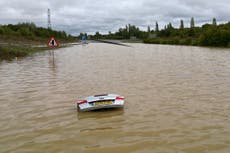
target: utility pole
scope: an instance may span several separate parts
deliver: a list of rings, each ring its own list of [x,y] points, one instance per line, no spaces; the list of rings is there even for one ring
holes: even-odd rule
[[[50,13],[50,9],[48,7],[48,13],[47,11],[48,15],[48,29],[51,29],[51,21],[50,17],[51,17]]]
[[[48,29],[52,30],[51,29],[51,15],[49,7],[47,12],[48,18],[48,24],[47,25]],[[55,65],[54,60],[55,60],[54,57],[54,50],[52,50],[53,63],[53,67]]]

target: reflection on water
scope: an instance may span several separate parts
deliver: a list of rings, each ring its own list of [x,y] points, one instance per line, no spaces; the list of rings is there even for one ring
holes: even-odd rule
[[[90,119],[105,118],[109,118],[118,116],[123,115],[124,111],[124,109],[122,108],[112,108],[114,109],[110,108],[112,109],[95,110],[90,112],[78,112],[78,115],[77,116],[79,120],[81,119],[92,118]]]
[[[57,63],[56,65],[57,61],[55,60],[55,56],[54,51],[49,51],[49,66],[55,75],[57,67]]]
[[[230,141],[230,93],[230,51],[223,49],[212,49],[195,47],[150,45],[140,44],[129,44],[133,47],[116,46],[109,44],[94,43],[83,46],[79,45],[54,51],[54,57],[48,52],[41,52],[29,57],[8,62],[1,62],[0,67],[0,152],[82,152],[86,153],[131,152],[169,152],[192,153],[215,152],[228,153]],[[125,96],[126,102],[124,109],[88,112],[79,113],[74,107],[74,102],[80,98],[101,93],[117,93]]]

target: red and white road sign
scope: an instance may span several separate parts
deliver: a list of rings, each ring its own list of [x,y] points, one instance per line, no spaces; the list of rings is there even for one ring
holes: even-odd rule
[[[58,47],[59,45],[58,41],[53,37],[50,37],[47,43],[47,46],[50,47]]]

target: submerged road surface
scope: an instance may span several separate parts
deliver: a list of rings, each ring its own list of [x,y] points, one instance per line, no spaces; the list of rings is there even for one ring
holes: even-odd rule
[[[158,153],[230,153],[230,50],[179,46],[135,44],[127,44],[133,47],[128,47],[99,43],[95,43],[82,46],[80,45],[55,50],[55,61],[49,51],[41,52],[25,58],[11,61],[4,61],[0,63],[0,153],[20,153],[31,152],[42,153],[46,152],[85,153],[115,153],[119,152],[130,153]],[[79,113],[74,108],[74,103],[77,99],[87,96],[102,93],[116,93],[126,96],[126,108],[119,110]]]

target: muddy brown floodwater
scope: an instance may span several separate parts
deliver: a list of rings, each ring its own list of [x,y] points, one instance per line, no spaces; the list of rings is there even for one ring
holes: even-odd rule
[[[0,153],[23,153],[27,152],[40,153],[132,153],[230,153],[230,49],[224,49],[178,46],[135,44],[129,44],[133,47],[128,47],[99,43],[91,43],[84,46],[76,46],[55,50],[55,61],[51,60],[53,55],[48,52],[41,52],[25,58],[11,61],[4,61],[0,63]],[[77,99],[87,96],[102,93],[115,93],[125,96],[126,103],[124,109],[79,113],[74,107],[74,103]]]

